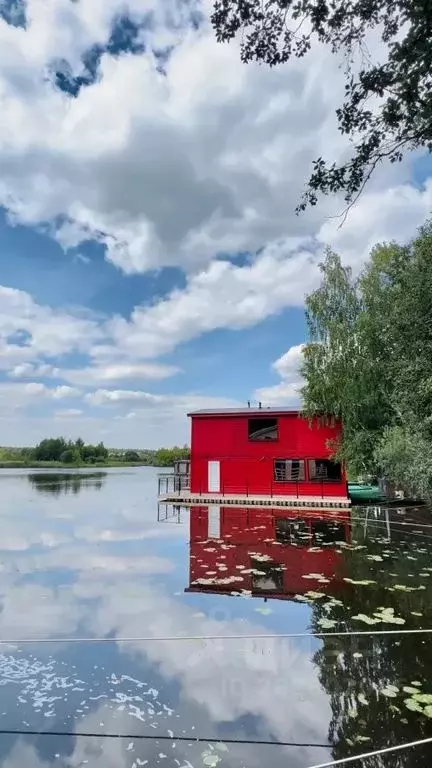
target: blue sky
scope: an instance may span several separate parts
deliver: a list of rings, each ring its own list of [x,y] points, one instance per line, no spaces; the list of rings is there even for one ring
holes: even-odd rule
[[[334,111],[344,92],[339,62],[324,49],[314,49],[308,58],[277,70],[241,64],[237,45],[218,45],[208,22],[209,3],[147,3],[145,15],[140,0],[93,2],[0,0],[0,95],[3,120],[0,126],[0,409],[3,444],[31,444],[49,434],[59,434],[128,447],[183,443],[188,439],[187,409],[242,404],[252,398],[269,405],[298,403],[300,348],[305,339],[304,295],[318,284],[318,264],[328,244],[357,270],[375,242],[391,238],[406,241],[430,213],[432,193],[430,160],[419,155],[380,169],[341,230],[333,216],[343,207],[339,199],[326,199],[299,218],[293,212],[315,157],[322,152],[336,161],[346,150],[346,143],[335,130]]]

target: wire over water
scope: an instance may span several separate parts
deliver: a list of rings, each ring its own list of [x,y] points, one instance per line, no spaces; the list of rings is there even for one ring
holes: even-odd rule
[[[258,640],[308,638],[308,637],[321,638],[333,637],[382,636],[417,634],[432,634],[432,627],[423,629],[362,630],[355,631],[306,633],[260,634],[212,635],[168,636],[119,637],[112,636],[104,637],[36,638],[22,638],[0,639],[0,645],[12,645],[78,643],[125,643],[183,641],[231,640],[254,639]]]

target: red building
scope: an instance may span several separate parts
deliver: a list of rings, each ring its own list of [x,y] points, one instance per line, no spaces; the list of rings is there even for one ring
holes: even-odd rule
[[[339,546],[341,541],[351,542],[351,525],[350,510],[328,511],[324,517],[321,511],[310,509],[284,509],[211,506],[192,506],[190,516],[190,568],[188,592],[198,592],[231,594],[247,590],[254,597],[289,599],[310,591],[316,591],[335,596],[347,590],[345,557]]]
[[[341,424],[336,422],[325,424],[316,419],[311,423],[296,411],[288,409],[249,409],[201,410],[189,414],[192,420],[190,484],[190,494],[209,494],[258,496],[319,497],[348,499],[346,478],[342,465],[331,460],[331,450],[327,443],[337,440],[341,433]]]

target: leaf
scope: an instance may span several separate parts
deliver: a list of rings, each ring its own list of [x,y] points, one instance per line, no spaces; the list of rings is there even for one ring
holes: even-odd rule
[[[426,717],[431,718],[432,718],[432,705],[429,705],[424,708],[423,713]]]
[[[404,703],[409,710],[422,713],[423,709],[421,705],[413,698],[409,698],[404,700]]]
[[[225,752],[229,752],[228,747],[225,743],[221,742],[219,742],[214,744],[215,748],[220,751]]]
[[[311,591],[309,591],[305,593],[307,597],[312,598],[310,599],[315,599],[324,598],[328,596],[324,593]]]
[[[206,754],[203,758],[203,764],[209,768],[216,768],[216,767],[221,760],[221,759],[218,755],[214,754]]]
[[[372,585],[377,583],[376,581],[372,580],[356,580],[346,577],[345,576],[343,580],[354,585],[362,585],[367,586]]]
[[[420,612],[416,611],[411,611],[411,614],[418,617],[422,617],[424,615]]]
[[[399,688],[393,685],[389,685],[387,686],[381,690],[381,693],[385,696],[389,698],[396,698],[399,691]]]
[[[383,562],[383,558],[379,555],[372,555],[372,554],[366,556],[368,560],[374,561],[377,562]]]
[[[418,689],[410,686],[405,686],[402,688],[403,692],[410,694],[417,694],[419,693]]]
[[[331,629],[335,627],[337,623],[335,620],[332,620],[324,617],[319,619],[318,618],[317,624],[324,629]]]
[[[357,659],[362,658],[363,658],[363,654],[359,652],[355,652],[354,654],[353,652],[353,658]]]
[[[369,702],[368,701],[363,693],[360,693],[358,697],[358,702],[364,705],[364,706],[368,706],[369,704]]]
[[[375,618],[373,618],[364,614],[359,614],[351,617],[355,620],[361,621],[369,625],[374,625],[372,624],[380,623],[381,619]]]
[[[273,612],[272,609],[265,607],[259,607],[255,608],[255,611],[258,612],[263,615],[268,615],[272,613]]]
[[[432,695],[430,694],[425,694],[419,693],[416,689],[415,691],[415,695],[412,697],[418,702],[425,705],[432,705]]]
[[[421,687],[422,683],[417,681],[412,681],[411,684],[412,686]]]

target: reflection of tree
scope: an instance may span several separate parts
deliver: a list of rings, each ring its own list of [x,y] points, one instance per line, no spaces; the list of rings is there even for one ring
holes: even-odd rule
[[[402,688],[419,682],[423,693],[432,693],[432,641],[429,635],[410,634],[382,637],[346,638],[326,638],[313,659],[319,668],[320,681],[330,698],[332,717],[329,733],[334,759],[341,759],[369,749],[401,744],[431,736],[431,721],[422,713],[410,711],[404,702],[411,695]],[[335,605],[327,612],[324,598],[315,602],[313,608],[312,631],[323,631],[318,621],[329,616],[337,622],[332,631],[400,629],[392,623],[379,623],[369,626],[351,617],[360,614],[370,617],[381,608],[393,608],[395,616],[406,619],[402,628],[430,627],[432,620],[431,590],[427,588],[430,577],[419,575],[431,564],[429,540],[411,533],[400,533],[386,541],[382,525],[368,536],[367,549],[354,549],[364,542],[363,524],[353,529],[353,543],[345,548],[346,575],[355,581],[372,580],[375,584],[351,586],[344,596],[344,605]],[[372,768],[417,768],[430,765],[431,747],[427,745],[416,749],[370,759],[367,764]],[[400,690],[392,697],[382,693],[389,692],[388,686],[395,686]],[[395,585],[417,590],[407,592],[395,589]],[[423,614],[416,617],[412,612]]]
[[[58,496],[69,493],[78,494],[83,488],[88,488],[100,490],[105,482],[107,472],[96,472],[92,473],[37,473],[29,474],[28,478],[33,488],[42,493]]]

